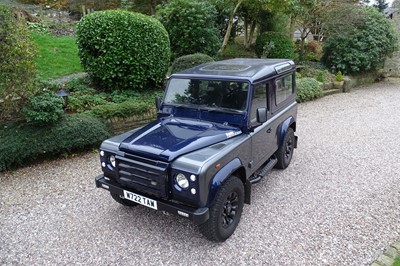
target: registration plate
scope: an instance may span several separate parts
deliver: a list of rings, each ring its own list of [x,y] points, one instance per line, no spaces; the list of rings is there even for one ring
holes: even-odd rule
[[[131,192],[124,190],[124,198],[128,200],[132,201],[150,208],[157,210],[157,201],[153,200],[148,198]]]

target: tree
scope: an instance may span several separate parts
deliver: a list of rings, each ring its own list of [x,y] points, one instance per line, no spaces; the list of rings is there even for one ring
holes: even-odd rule
[[[388,8],[389,4],[385,2],[387,1],[385,0],[376,0],[376,4],[373,5],[374,7],[378,9],[379,12],[383,13],[386,8]]]
[[[174,58],[184,55],[197,53],[201,53],[213,56],[217,54],[220,42],[218,30],[215,24],[217,12],[214,6],[210,3],[206,1],[172,0],[167,3],[158,7],[157,14],[158,18],[168,31],[171,43],[171,48]]]
[[[230,1],[233,5],[233,8],[229,16],[227,28],[222,44],[220,49],[220,53],[222,53],[225,49],[227,45],[230,38],[230,36],[233,24],[234,18],[239,8],[243,2],[245,0],[233,0],[232,2]]]
[[[300,33],[300,49],[299,60],[303,62],[304,56],[305,46],[305,42],[307,38],[310,34],[314,34],[316,37],[321,31],[321,22],[320,15],[326,6],[323,2],[316,0],[299,0],[291,3],[289,7],[290,14],[291,20],[291,31],[293,34],[296,28]],[[317,40],[320,41],[320,36]]]
[[[386,57],[391,55],[398,49],[397,36],[392,23],[383,14],[378,12],[374,7],[359,7],[348,11],[351,18],[339,25],[336,34],[332,31],[330,36],[326,41],[324,47],[324,54],[322,59],[325,65],[329,68],[333,66],[345,73],[354,73],[375,70],[383,66]],[[351,25],[344,26],[346,23]]]
[[[394,0],[391,6],[393,8],[400,8],[400,0]]]
[[[251,42],[252,36],[255,32],[256,24],[262,22],[253,19],[255,18],[259,18],[260,11],[267,10],[271,11],[271,13],[279,13],[283,10],[289,5],[293,2],[298,0],[212,0],[213,3],[218,7],[225,9],[229,14],[226,32],[220,50],[221,54],[226,47],[230,38],[231,31],[233,26],[234,20],[240,10],[246,15],[244,16],[246,40],[247,42]],[[247,32],[249,26],[250,28],[250,32]]]

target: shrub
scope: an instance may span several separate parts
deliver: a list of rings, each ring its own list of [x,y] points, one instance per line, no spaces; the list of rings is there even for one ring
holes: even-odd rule
[[[27,22],[28,29],[32,32],[34,32],[38,34],[45,34],[49,33],[49,31],[47,27],[44,24],[35,22]]]
[[[36,47],[32,41],[28,32],[25,20],[16,16],[10,9],[0,4],[0,81],[0,120],[7,120],[19,117],[21,108],[25,102],[35,91],[34,80],[37,70],[37,68],[33,60],[37,52]]]
[[[60,121],[53,124],[44,126],[34,126],[25,123],[21,124],[0,125],[0,171],[3,171],[13,166],[21,166],[40,158],[47,157],[73,151],[81,151],[90,147],[95,147],[105,139],[110,137],[105,125],[95,118],[81,114],[65,115]]]
[[[297,101],[300,102],[308,101],[319,97],[322,95],[322,90],[321,85],[318,81],[313,78],[303,78],[297,80]]]
[[[121,103],[115,104],[117,103],[111,103],[104,105],[94,107],[89,111],[85,113],[98,118],[107,119],[115,117],[129,117],[129,116],[142,114],[148,112],[156,106],[147,102],[139,101],[126,101]]]
[[[317,81],[323,83],[325,80],[324,73],[323,72],[319,72],[316,79]]]
[[[305,54],[304,56],[307,61],[319,62],[322,56],[323,48],[321,43],[317,41],[313,40],[306,42],[305,50]]]
[[[380,13],[374,8],[365,7],[351,11],[358,12],[359,21],[351,28],[345,28],[339,33],[335,34],[327,39],[324,45],[324,53],[322,59],[325,65],[329,68],[333,66],[345,73],[351,73],[362,72],[379,69],[383,64],[387,56],[390,56],[397,48],[397,37],[392,24],[384,15]]]
[[[103,88],[110,89],[153,89],[159,87],[164,81],[169,64],[170,51],[168,34],[162,24],[155,19],[145,15],[124,11],[109,10],[92,13],[86,16],[78,23],[77,30],[77,40],[81,62],[85,70],[95,82]]]
[[[213,58],[205,54],[197,53],[195,54],[182,56],[178,58],[173,62],[172,66],[171,73],[175,73],[204,63],[214,61]]]
[[[341,71],[337,71],[339,72],[336,74],[336,81],[340,82],[343,81],[343,76]]]
[[[220,40],[217,28],[215,24],[217,12],[213,5],[206,1],[172,0],[165,4],[160,6],[157,11],[157,16],[168,31],[171,41],[171,47],[173,54],[173,59],[183,55],[198,53],[203,53],[212,56],[216,55],[220,46]]]
[[[46,92],[34,96],[30,98],[26,107],[22,111],[24,115],[27,122],[35,122],[39,124],[44,124],[53,123],[59,120],[64,112],[62,108],[63,108],[63,100],[51,92]]]
[[[242,58],[256,58],[256,56],[253,50],[254,49],[247,50],[244,45],[236,43],[230,44],[228,42],[228,44],[221,55],[220,54],[220,59]]]
[[[284,58],[293,59],[295,58],[294,45],[290,38],[283,34],[276,32],[265,32],[258,36],[255,45],[255,52],[258,57],[277,58]]]

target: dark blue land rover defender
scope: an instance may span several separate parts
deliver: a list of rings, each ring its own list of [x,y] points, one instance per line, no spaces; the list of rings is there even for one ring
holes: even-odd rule
[[[105,140],[100,147],[100,157],[103,174],[96,178],[96,186],[108,190],[114,200],[123,205],[132,206],[140,204],[153,209],[165,211],[189,219],[199,226],[200,230],[204,236],[213,241],[222,242],[231,236],[239,223],[244,203],[250,204],[252,185],[262,179],[273,167],[285,169],[291,161],[294,149],[297,145],[296,128],[297,105],[296,101],[295,68],[293,61],[284,59],[232,59],[223,61],[207,63],[172,75],[168,81],[163,100],[157,100],[158,117],[155,121],[145,126]]]

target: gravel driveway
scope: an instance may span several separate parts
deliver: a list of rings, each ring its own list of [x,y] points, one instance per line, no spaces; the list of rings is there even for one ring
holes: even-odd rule
[[[224,243],[218,244],[209,242],[203,238],[196,227],[182,218],[167,215],[144,207],[129,208],[116,204],[105,190],[95,188],[94,177],[101,173],[97,154],[88,153],[72,158],[51,161],[14,171],[0,174],[0,265],[11,265],[208,265],[370,265],[382,252],[385,247],[400,238],[400,84],[379,83],[345,94],[336,94],[311,102],[299,105],[298,126],[299,146],[289,168],[283,171],[275,170],[254,187],[251,205],[245,205],[241,221],[234,235]]]

